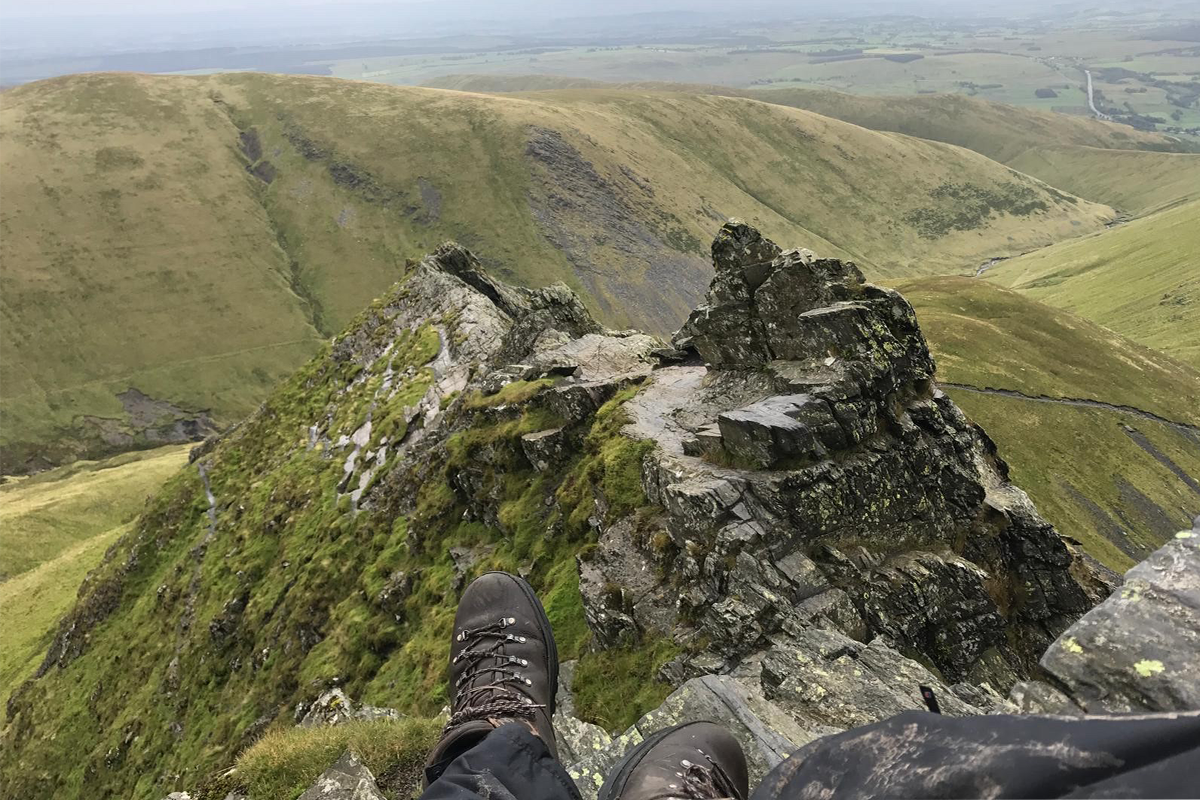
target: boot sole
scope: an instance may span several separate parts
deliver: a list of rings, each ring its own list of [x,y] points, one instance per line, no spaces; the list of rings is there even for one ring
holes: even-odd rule
[[[559,667],[559,660],[556,642],[553,633],[551,624],[540,601],[532,587],[529,583],[520,577],[500,570],[485,574],[500,574],[505,575],[513,579],[538,613],[538,623],[547,646],[550,663],[549,678],[553,689],[548,710],[550,717],[556,711]]]
[[[598,800],[619,800],[630,775],[653,748],[668,736],[691,725],[707,722],[707,720],[693,720],[658,731],[645,739],[626,755],[622,759],[610,773],[610,777],[606,780],[599,793]]]

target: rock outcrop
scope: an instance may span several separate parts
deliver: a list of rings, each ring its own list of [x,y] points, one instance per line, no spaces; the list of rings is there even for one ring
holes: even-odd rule
[[[18,795],[49,796],[69,780],[120,796],[152,765],[158,787],[193,786],[272,726],[391,716],[390,710],[355,706],[340,690],[297,708],[327,686],[429,717],[440,707],[441,648],[461,586],[484,568],[505,568],[528,575],[576,649],[657,646],[679,653],[658,670],[677,690],[663,707],[615,738],[560,708],[560,746],[585,784],[650,728],[697,714],[735,725],[759,775],[796,744],[923,705],[918,686],[932,686],[946,714],[1092,703],[1067,696],[1073,678],[1043,652],[1113,581],[1066,544],[1009,478],[994,444],[936,386],[933,362],[910,305],[896,292],[867,284],[852,264],[779,248],[746,224],[728,223],[712,245],[715,275],[707,297],[669,345],[639,332],[603,330],[566,286],[519,289],[490,278],[470,251],[449,243],[409,268],[402,281],[245,422],[197,452],[195,465],[149,506],[135,530],[111,549],[62,623],[41,667],[9,700],[5,740],[16,762],[63,767],[0,771]],[[358,766],[347,763],[328,780],[371,795]],[[217,741],[195,716],[234,708]],[[1167,601],[1152,577],[1130,574],[1131,590]],[[1184,664],[1151,652],[1144,659],[1188,677]],[[80,734],[69,747],[49,733],[62,725]],[[74,702],[53,714],[46,702],[73,693]]]
[[[712,244],[716,273],[705,304],[693,313],[673,343],[683,362],[661,366],[629,404],[627,434],[656,442],[643,467],[646,496],[662,507],[651,534],[636,540],[616,524],[601,534],[598,551],[582,573],[588,616],[600,641],[610,643],[641,635],[674,635],[690,652],[670,668],[676,677],[729,669],[772,648],[794,646],[820,628],[862,643],[884,636],[897,651],[930,664],[949,680],[986,683],[1001,693],[1032,672],[1044,648],[1089,605],[1071,572],[1073,553],[1011,482],[992,442],[933,384],[934,366],[911,307],[898,293],[865,283],[854,265],[780,248],[746,225],[730,222]],[[605,590],[613,571],[622,577],[619,594]]]
[[[1076,704],[1089,713],[1124,713],[1200,709],[1200,517],[1191,530],[1182,532],[1126,574],[1123,586],[1068,629],[1041,658],[1041,666],[1067,690]]]
[[[379,788],[370,770],[353,751],[347,751],[308,789],[300,796],[299,800],[387,800]]]

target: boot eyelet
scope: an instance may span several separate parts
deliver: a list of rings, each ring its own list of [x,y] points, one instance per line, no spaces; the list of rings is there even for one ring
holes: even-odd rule
[[[510,625],[515,624],[517,618],[509,617],[506,624]]]
[[[527,679],[526,677],[525,681],[526,685],[532,685],[532,683],[531,679]]]
[[[526,668],[529,664],[529,663],[527,659],[520,659],[520,662],[522,666],[526,666]]]
[[[680,761],[681,765],[685,768],[689,768],[693,766],[692,762],[688,760],[685,759]]]
[[[525,643],[526,641],[526,637],[524,636],[520,636],[516,639],[521,643]]]

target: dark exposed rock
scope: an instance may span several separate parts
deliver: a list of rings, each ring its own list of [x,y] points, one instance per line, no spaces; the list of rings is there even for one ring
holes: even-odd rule
[[[1124,584],[1114,594],[1075,623],[1048,649],[1040,664],[1067,688],[1072,698],[1090,713],[1200,709],[1200,519],[1197,526],[1173,539],[1126,574]]]
[[[523,435],[521,439],[522,448],[526,457],[536,470],[543,472],[554,468],[568,457],[567,443],[563,428],[560,427]]]
[[[666,510],[663,529],[670,551],[656,552],[642,538],[609,548],[603,532],[593,577],[583,581],[588,618],[602,641],[626,640],[677,614],[687,623],[675,634],[683,641],[697,635],[708,646],[682,659],[733,665],[787,638],[818,628],[865,641],[885,635],[900,652],[929,661],[949,680],[987,683],[1000,692],[1035,672],[1037,659],[1052,640],[1089,605],[1072,571],[1102,581],[1095,571],[1077,566],[1071,551],[1020,490],[1011,485],[994,445],[932,382],[934,366],[910,305],[897,293],[866,284],[855,266],[797,251],[783,251],[747,225],[731,221],[712,245],[716,272],[706,300],[674,339],[679,351],[694,348],[709,366],[660,366],[626,408],[632,421],[625,432],[657,443],[643,470],[646,496]],[[633,604],[628,591],[602,591],[608,573],[640,575]],[[672,668],[678,676],[695,673],[682,661]]]

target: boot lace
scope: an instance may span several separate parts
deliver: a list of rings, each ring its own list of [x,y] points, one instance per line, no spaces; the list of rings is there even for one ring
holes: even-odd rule
[[[698,751],[709,764],[703,765],[686,760],[681,761],[682,772],[676,772],[680,779],[680,784],[670,784],[668,793],[659,795],[650,800],[738,800],[739,795],[732,781],[720,767],[714,763],[710,757],[702,751]]]
[[[543,708],[545,704],[535,704],[525,690],[533,682],[512,667],[528,667],[528,660],[508,655],[505,649],[509,642],[524,642],[526,637],[509,633],[505,629],[516,622],[515,617],[501,618],[497,622],[460,631],[455,638],[466,645],[453,659],[453,664],[466,663],[454,687],[454,704],[451,716],[446,726],[447,731],[466,722],[499,718],[535,718],[537,708]]]

